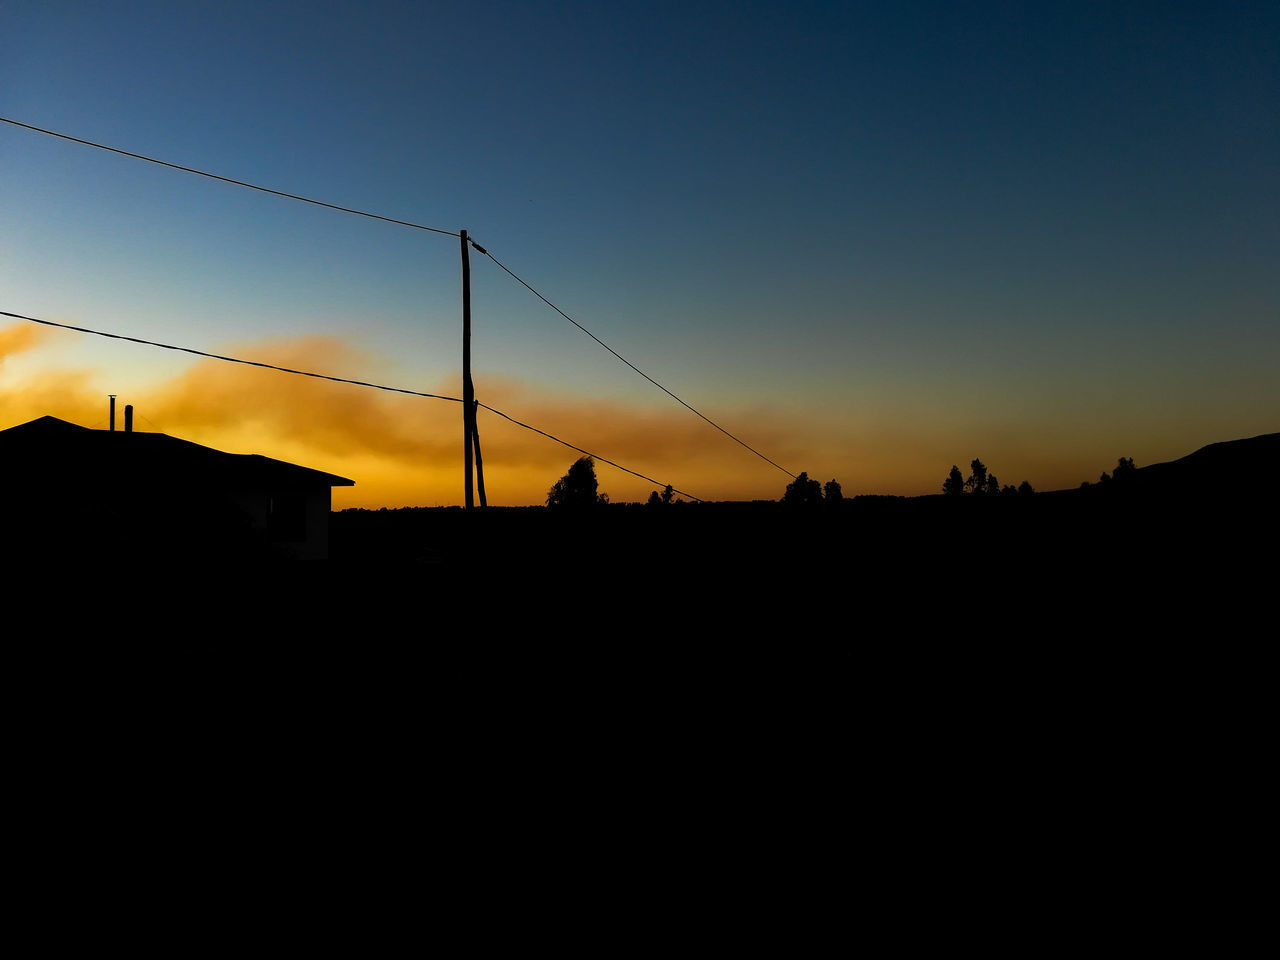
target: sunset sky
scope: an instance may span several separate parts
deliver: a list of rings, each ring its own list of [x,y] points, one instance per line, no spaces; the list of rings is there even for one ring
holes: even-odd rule
[[[8,1],[0,7],[0,116],[296,194],[455,231],[460,228],[633,363],[787,469],[841,482],[846,493],[937,493],[950,467],[980,456],[1003,483],[1074,487],[1129,455],[1142,467],[1212,443],[1280,429],[1280,5],[1270,3],[733,3],[49,2]],[[460,281],[458,240],[267,196],[0,124],[0,310],[345,377],[460,396]],[[105,427],[109,392],[137,408],[138,426],[234,452],[264,454],[353,478],[334,506],[433,505],[461,502],[461,419],[459,405],[310,380],[0,318],[0,429],[46,414]],[[477,398],[541,429],[705,499],[778,498],[789,478],[709,427],[615,359],[481,256],[472,255]],[[479,424],[491,503],[537,503],[578,454],[481,411]],[[600,485],[615,500],[645,499],[653,486],[601,465]]]

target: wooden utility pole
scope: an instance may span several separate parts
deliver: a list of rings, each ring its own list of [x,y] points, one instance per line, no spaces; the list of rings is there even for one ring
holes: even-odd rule
[[[476,479],[481,509],[487,508],[487,499],[485,490],[483,464],[477,422],[478,402],[473,403],[472,420]]]
[[[475,413],[474,390],[471,374],[471,307],[469,241],[467,231],[461,230],[463,328],[463,397],[464,455],[464,500],[466,510],[474,508],[473,485],[473,437],[475,433]]]

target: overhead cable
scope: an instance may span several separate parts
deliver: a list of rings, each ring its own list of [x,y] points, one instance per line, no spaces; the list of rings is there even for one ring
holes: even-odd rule
[[[28,124],[1,116],[0,121],[25,129],[110,152],[250,189],[372,219],[458,238],[460,233],[376,214],[268,188],[76,137]],[[638,374],[716,429],[758,457],[794,479],[796,475],[766,456],[707,416],[628,360],[507,267],[486,249],[468,238],[472,247],[489,258],[500,268],[563,317]]]
[[[31,317],[0,310],[0,316],[6,316],[48,326],[177,351],[217,360],[264,368],[297,375],[366,387],[391,392],[462,403],[461,399],[388,386],[293,369],[277,365],[220,355],[192,348],[178,346]]]
[[[522,422],[482,402],[477,401],[477,405],[511,422],[555,441],[561,444],[632,475],[658,486],[667,486],[658,481],[623,466],[613,461],[576,446],[537,428]],[[697,502],[704,502],[699,498],[681,490],[672,487],[673,492],[682,494]]]
[[[725,429],[633,364],[580,323],[571,317],[523,279],[508,268],[484,248],[472,243],[473,247],[479,252],[487,256],[500,268],[576,327],[585,333],[631,369],[719,431],[765,461],[794,479],[796,475],[780,465]]]
[[[267,363],[230,357],[187,347],[178,346],[36,318],[0,310],[0,316],[6,316],[48,326],[177,351],[189,353],[197,356],[313,378],[426,398],[440,399],[460,403],[464,401],[456,398],[294,369]],[[670,486],[568,442],[556,436],[525,423],[486,404],[476,401],[477,405],[517,425],[660,487]],[[672,487],[674,491],[701,503],[700,498]]]
[[[0,121],[29,130],[133,158],[146,161],[170,168],[258,191],[364,217],[453,237],[460,235],[456,232],[397,219],[268,188],[162,160],[27,124],[0,116]]]

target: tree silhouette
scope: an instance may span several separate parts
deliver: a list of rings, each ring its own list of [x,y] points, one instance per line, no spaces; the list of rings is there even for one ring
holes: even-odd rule
[[[809,479],[806,471],[802,472],[792,483],[787,485],[782,499],[782,503],[805,505],[819,504],[822,499],[822,489],[818,481]]]
[[[987,483],[987,469],[980,459],[975,458],[971,463],[971,475],[964,483],[965,487],[975,494],[981,494],[985,492]]]
[[[668,484],[660,494],[657,490],[652,492],[646,504],[647,506],[656,507],[670,506],[674,502],[684,502],[675,498],[674,488]]]
[[[953,465],[949,475],[942,485],[944,494],[956,496],[963,494],[965,486],[964,479],[957,465]]]
[[[1134,461],[1133,458],[1128,458],[1120,457],[1113,472],[1113,479],[1118,480],[1127,479],[1132,476],[1135,471]]]
[[[1025,479],[1017,489],[1010,485],[1002,487],[994,473],[990,473],[980,459],[975,458],[971,463],[971,473],[968,479],[964,479],[958,467],[954,465],[942,486],[943,493],[952,496],[959,496],[967,490],[976,495],[990,496],[1019,494],[1029,495],[1035,492]]]
[[[593,459],[589,456],[580,459],[571,465],[566,475],[556,482],[549,491],[546,503],[547,507],[560,508],[582,508],[609,503],[607,494],[597,492],[598,486]]]
[[[840,502],[843,498],[841,486],[834,478],[825,484],[824,489],[824,496],[825,502],[832,504]]]

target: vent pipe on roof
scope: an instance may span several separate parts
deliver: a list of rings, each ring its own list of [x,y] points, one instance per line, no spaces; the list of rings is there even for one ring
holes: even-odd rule
[[[131,404],[127,404],[124,409],[124,430],[127,434],[133,432],[133,407]]]
[[[114,433],[115,430],[115,425],[116,395],[109,395],[110,403],[109,430]]]

